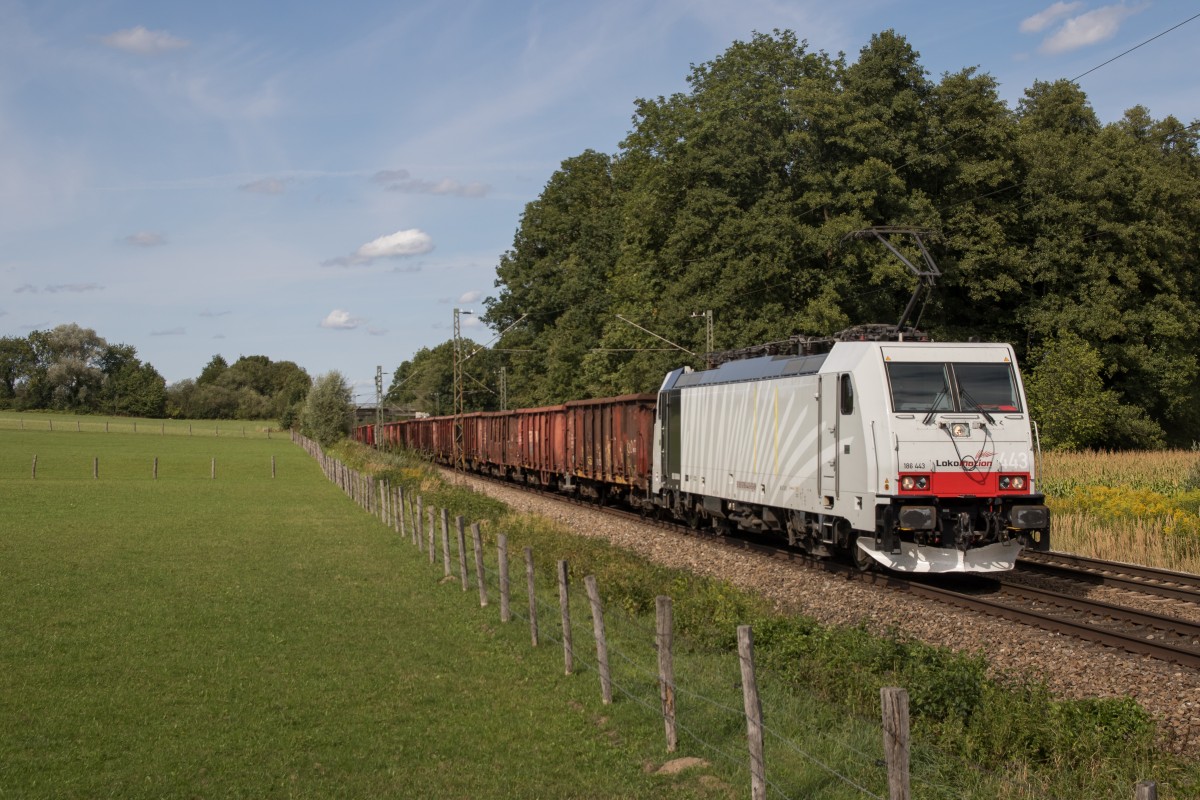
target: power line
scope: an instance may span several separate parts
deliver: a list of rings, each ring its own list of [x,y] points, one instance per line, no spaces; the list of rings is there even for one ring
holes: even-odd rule
[[[1170,28],[1165,30],[1104,62],[1071,79],[1071,82],[1076,82],[1081,78],[1113,62],[1170,32],[1200,17],[1199,13]]]

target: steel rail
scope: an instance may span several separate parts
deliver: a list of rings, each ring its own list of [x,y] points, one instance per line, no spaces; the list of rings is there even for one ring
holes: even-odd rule
[[[1150,567],[1102,560],[1058,552],[1034,553],[1026,551],[1020,556],[1017,563],[1020,570],[1043,573],[1122,589],[1200,604],[1200,576]]]

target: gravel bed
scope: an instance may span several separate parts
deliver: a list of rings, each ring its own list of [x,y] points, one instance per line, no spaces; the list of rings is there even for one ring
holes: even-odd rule
[[[929,644],[986,656],[994,675],[1030,675],[1046,683],[1059,697],[1072,698],[1133,696],[1159,723],[1162,739],[1172,751],[1195,756],[1200,754],[1200,672],[961,609],[952,608],[892,590],[862,584],[819,571],[803,569],[641,523],[613,517],[588,508],[537,496],[514,488],[460,475],[472,488],[503,501],[513,510],[552,519],[578,534],[603,538],[660,564],[726,580],[769,600],[778,611],[802,614],[829,625],[862,625],[881,635],[891,631]]]

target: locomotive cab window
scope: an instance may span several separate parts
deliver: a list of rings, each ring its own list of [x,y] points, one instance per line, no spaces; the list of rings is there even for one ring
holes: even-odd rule
[[[1011,368],[1007,363],[961,363],[952,365],[957,383],[961,410],[966,411],[1021,412],[1021,406]]]
[[[1011,366],[1006,363],[916,363],[888,362],[887,366],[893,412],[1021,412],[1021,402]]]
[[[916,363],[888,362],[887,368],[891,390],[892,404],[894,412],[914,412],[947,411],[953,410],[953,396],[949,389],[949,379],[947,365],[938,363]]]
[[[848,415],[853,413],[854,403],[854,398],[853,387],[850,374],[842,374],[840,377],[840,413],[843,415]]]

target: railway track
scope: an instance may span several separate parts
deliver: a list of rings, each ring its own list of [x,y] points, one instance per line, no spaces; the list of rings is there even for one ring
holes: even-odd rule
[[[814,558],[776,543],[724,535],[671,522],[651,519],[627,510],[575,500],[525,486],[473,474],[475,478],[658,527],[759,554],[764,557],[788,562],[800,568],[825,570],[855,580],[957,607],[1190,668],[1200,670],[1200,624],[1169,614],[1154,613],[1128,605],[1096,601],[1074,594],[1034,587],[1004,578],[954,575],[915,576],[859,570],[840,562]],[[1055,553],[1022,555],[1017,572],[1047,575],[1078,584],[1103,585],[1171,600],[1200,604],[1200,577]]]

